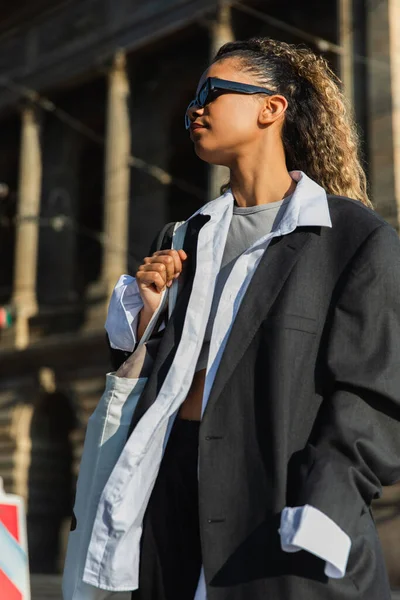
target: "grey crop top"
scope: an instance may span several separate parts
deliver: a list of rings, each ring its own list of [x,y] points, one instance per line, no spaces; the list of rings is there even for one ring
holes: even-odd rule
[[[219,302],[226,282],[238,257],[258,240],[272,231],[278,224],[292,196],[291,195],[280,201],[251,207],[239,207],[235,205],[222,260],[221,267],[217,277],[212,305],[202,348],[196,367],[196,372],[206,368],[208,359],[209,347],[213,325]]]

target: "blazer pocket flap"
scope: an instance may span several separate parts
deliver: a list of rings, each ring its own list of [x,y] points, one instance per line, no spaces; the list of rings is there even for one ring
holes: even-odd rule
[[[312,318],[301,316],[302,315],[289,314],[277,314],[269,315],[266,320],[266,326],[275,328],[290,329],[307,332],[308,333],[315,334],[317,330],[317,320]]]

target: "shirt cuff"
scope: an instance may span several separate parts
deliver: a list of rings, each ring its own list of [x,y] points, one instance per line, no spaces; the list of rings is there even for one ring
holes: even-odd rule
[[[138,317],[143,305],[138,286],[135,278],[128,275],[122,275],[118,281],[114,289],[110,300],[105,327],[109,337],[111,347],[120,350],[132,352],[136,344],[137,334]]]
[[[350,538],[338,525],[318,509],[310,505],[298,507],[285,507],[281,514],[281,520],[279,532],[281,537],[281,549],[286,552],[295,552],[301,550],[305,550],[326,561],[325,574],[329,577],[338,579],[344,577],[351,546]]]

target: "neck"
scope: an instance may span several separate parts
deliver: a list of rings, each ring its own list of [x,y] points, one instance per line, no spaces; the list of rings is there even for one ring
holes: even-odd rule
[[[268,153],[269,156],[260,156],[252,157],[248,154],[237,159],[236,163],[230,167],[230,182],[232,192],[238,206],[244,207],[276,202],[293,193],[296,187],[296,183],[291,177],[286,167],[284,154],[282,148],[282,152]]]

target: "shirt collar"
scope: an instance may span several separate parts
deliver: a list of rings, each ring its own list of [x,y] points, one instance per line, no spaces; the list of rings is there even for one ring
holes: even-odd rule
[[[319,226],[332,227],[327,197],[325,190],[318,184],[301,171],[296,170],[289,173],[292,179],[297,182],[296,188],[281,220],[279,226],[279,234],[284,235],[299,226]],[[229,188],[223,195],[216,199],[211,201],[199,209],[191,218],[199,214],[211,216],[212,220],[216,220],[224,214],[226,210],[233,210],[234,199],[231,191]]]
[[[291,203],[296,199],[299,204],[299,211],[298,215],[297,226],[319,226],[332,227],[326,191],[318,184],[301,171],[291,171],[290,175],[297,183]]]

